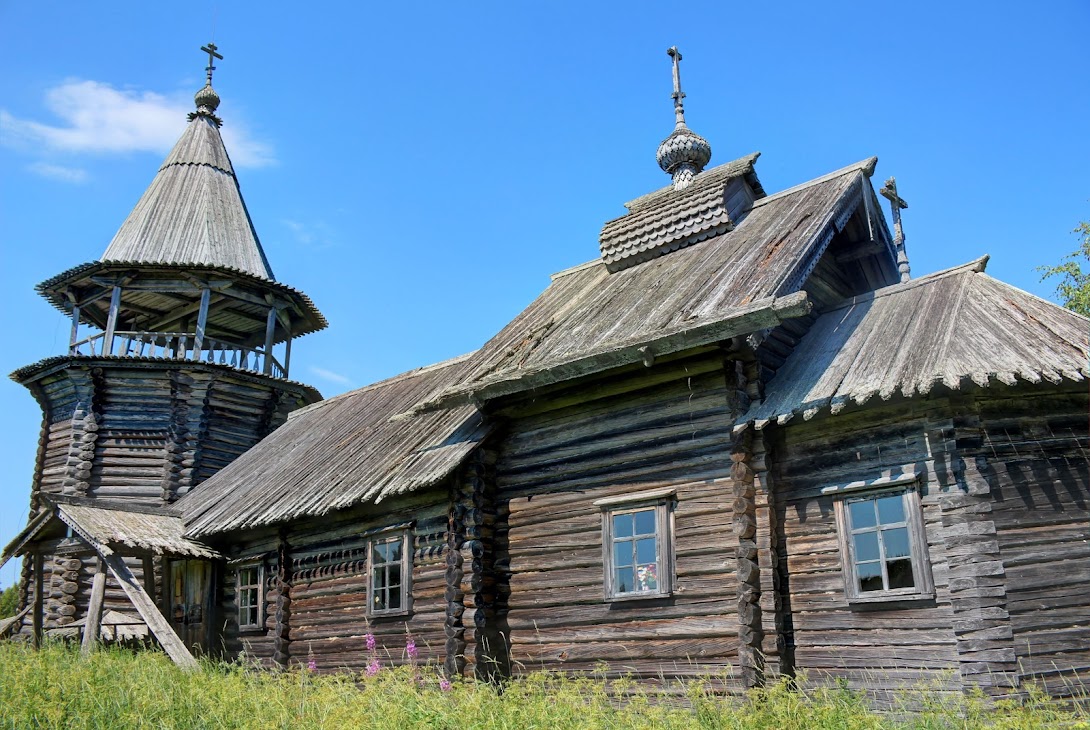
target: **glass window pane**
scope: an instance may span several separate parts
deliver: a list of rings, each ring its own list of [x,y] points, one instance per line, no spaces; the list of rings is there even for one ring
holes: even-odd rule
[[[372,561],[375,563],[381,563],[385,562],[386,551],[384,543],[374,543],[372,547]]]
[[[633,566],[632,542],[628,540],[614,543],[614,566],[617,567]]]
[[[885,556],[887,560],[895,558],[910,557],[908,529],[903,527],[901,528],[888,529],[882,531],[882,539],[885,550]]]
[[[904,498],[902,494],[877,498],[877,506],[879,519],[882,524],[888,524],[901,522],[905,521],[903,505]]]
[[[851,528],[854,530],[875,526],[876,523],[873,500],[851,502],[848,506],[850,515]]]
[[[644,591],[657,590],[657,565],[653,563],[649,564],[637,566],[636,575],[636,591]]]
[[[635,534],[640,535],[654,534],[656,532],[655,509],[650,509],[634,513],[635,521]]]
[[[855,559],[856,562],[879,560],[880,558],[878,537],[876,532],[867,532],[854,535]]]
[[[616,593],[623,593],[633,591],[633,568],[629,567],[619,568],[615,570],[615,589]]]
[[[887,563],[887,571],[890,589],[901,588],[910,588],[914,586],[914,581],[911,562],[910,560],[898,560]]]
[[[657,563],[656,539],[653,537],[649,538],[639,539],[636,543],[636,562],[641,564],[650,563]]]
[[[620,538],[631,537],[633,534],[633,514],[626,514],[614,515],[613,520],[613,538]]]
[[[391,586],[388,598],[388,609],[397,609],[401,608],[401,592],[399,586]]]
[[[390,561],[397,562],[401,560],[403,541],[399,539],[400,540],[392,541],[387,543],[387,552]]]
[[[870,591],[883,590],[883,583],[881,573],[881,565],[878,561],[871,563],[866,563],[857,565],[857,573],[861,591]]]

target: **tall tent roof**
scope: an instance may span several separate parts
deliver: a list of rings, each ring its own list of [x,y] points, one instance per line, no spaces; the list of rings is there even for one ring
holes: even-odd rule
[[[145,263],[205,265],[231,268],[269,280],[275,277],[259,241],[240,191],[239,184],[218,128],[218,119],[208,114],[194,114],[183,134],[166,159],[152,182],[109,244],[101,260]]]

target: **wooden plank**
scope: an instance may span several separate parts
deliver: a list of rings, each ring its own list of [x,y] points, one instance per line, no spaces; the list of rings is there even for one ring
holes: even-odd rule
[[[122,289],[120,286],[114,286],[112,291],[106,330],[104,336],[102,354],[107,355],[112,354],[113,343],[121,301]]]
[[[155,605],[120,555],[114,554],[104,555],[104,561],[132,603],[171,659],[182,668],[188,670],[196,670],[199,666],[196,660]]]
[[[193,349],[196,357],[199,358],[203,345],[203,341],[205,337],[211,293],[211,289],[205,288],[201,292],[201,296],[199,306],[198,318],[196,326]]]
[[[99,639],[105,588],[107,574],[103,571],[101,562],[94,576],[89,606],[87,611],[81,648],[81,654],[85,656],[91,652]]]

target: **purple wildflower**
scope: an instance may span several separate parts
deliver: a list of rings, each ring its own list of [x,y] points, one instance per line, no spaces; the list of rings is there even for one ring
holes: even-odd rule
[[[416,659],[418,655],[418,650],[414,640],[412,638],[408,638],[406,645],[406,653],[408,657],[412,660]]]
[[[380,670],[380,662],[376,659],[369,663],[366,668],[366,672],[367,676],[375,676]]]
[[[311,657],[308,661],[306,666],[308,671],[313,672],[317,670],[317,665],[316,661]]]
[[[375,651],[376,641],[374,635],[369,632],[365,635],[366,649],[369,651]]]
[[[439,686],[440,690],[444,692],[448,692],[452,689],[452,685],[450,681],[444,678],[440,679]]]

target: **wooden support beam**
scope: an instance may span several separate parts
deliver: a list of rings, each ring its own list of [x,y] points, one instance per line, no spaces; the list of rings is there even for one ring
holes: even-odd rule
[[[172,325],[179,321],[184,319],[194,313],[199,311],[202,305],[203,297],[202,293],[202,301],[198,301],[172,310],[157,320],[142,324],[143,328],[156,331],[169,329],[168,325]],[[209,298],[209,309],[221,303],[226,298],[221,294],[217,294]]]
[[[81,648],[81,654],[85,656],[92,652],[100,636],[103,602],[107,575],[103,568],[101,557],[98,562],[97,570],[93,578],[90,602],[86,618]]]
[[[273,361],[272,354],[275,333],[276,321],[276,310],[275,306],[270,306],[267,317],[264,346],[264,353],[263,372],[266,376],[271,374]]]
[[[171,659],[184,670],[195,670],[199,666],[196,660],[148,595],[120,556],[114,553],[102,556],[108,568],[120,584],[124,592]]]
[[[199,359],[203,344],[207,324],[208,312],[211,294],[211,289],[203,289],[201,295],[194,341],[194,351],[197,358]]]
[[[290,333],[285,343],[285,355],[283,365],[283,378],[288,378],[290,368],[291,348],[292,339]]]
[[[69,353],[74,355],[75,349],[75,345],[78,338],[78,332],[80,313],[80,306],[77,304],[73,304],[72,311],[72,320],[70,334]]]
[[[108,355],[112,353],[114,336],[116,329],[118,314],[120,309],[122,290],[122,286],[118,285],[113,288],[106,327],[102,354]]]

